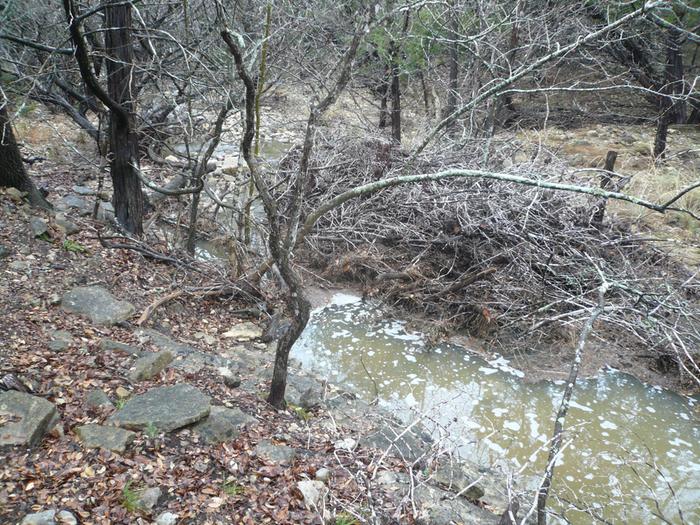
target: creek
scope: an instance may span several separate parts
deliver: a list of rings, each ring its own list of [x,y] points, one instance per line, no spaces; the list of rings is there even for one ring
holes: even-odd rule
[[[432,436],[470,462],[497,468],[518,482],[518,488],[534,491],[545,465],[555,415],[561,400],[563,382],[543,381],[529,384],[520,372],[499,356],[486,360],[450,343],[428,348],[424,336],[407,328],[406,322],[388,318],[380,305],[368,304],[349,294],[336,294],[329,305],[316,309],[306,330],[291,352],[301,365],[369,401],[375,400],[408,423],[419,417]],[[595,378],[579,379],[566,423],[565,448],[557,463],[550,506],[560,516],[553,523],[588,524],[597,521],[593,516],[615,523],[700,523],[700,427],[697,398],[688,398],[658,387],[645,385],[631,376],[612,370],[600,372]]]

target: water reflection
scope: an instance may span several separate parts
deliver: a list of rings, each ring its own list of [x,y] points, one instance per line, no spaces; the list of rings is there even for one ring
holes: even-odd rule
[[[512,369],[502,357],[487,361],[467,354],[459,347],[448,345],[427,349],[420,334],[408,331],[404,322],[384,319],[378,307],[365,305],[348,296],[338,296],[335,303],[315,313],[310,325],[291,354],[305,366],[327,375],[331,381],[354,391],[368,401],[377,397],[381,405],[392,409],[408,421],[420,414],[435,435],[444,437],[464,457],[485,465],[499,464],[532,483],[542,471],[546,461],[548,440],[564,386],[561,382],[524,383],[521,372]],[[566,448],[559,461],[554,485],[556,510],[573,523],[591,523],[593,518],[579,509],[585,508],[614,523],[659,523],[660,516],[672,523],[681,523],[679,508],[688,524],[700,521],[700,425],[693,415],[695,402],[656,387],[647,387],[629,375],[608,371],[578,384],[567,422]]]

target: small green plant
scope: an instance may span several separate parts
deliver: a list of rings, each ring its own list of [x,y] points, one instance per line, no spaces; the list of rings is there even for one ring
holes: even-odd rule
[[[127,481],[122,490],[122,494],[121,505],[129,512],[135,512],[139,510],[140,489],[136,488],[132,486],[133,484],[131,480]]]
[[[63,244],[63,248],[67,251],[75,253],[86,253],[87,249],[79,243],[70,239],[66,239]]]
[[[302,420],[306,422],[310,420],[312,416],[310,412],[302,407],[292,404],[288,404],[289,408]]]
[[[151,422],[149,422],[147,426],[144,428],[144,432],[147,437],[151,439],[153,439],[158,436],[159,432],[159,430],[157,426]]]
[[[122,409],[126,403],[128,399],[126,398],[120,398],[115,401],[115,405],[117,409]]]
[[[237,496],[242,494],[245,492],[245,488],[234,480],[228,479],[224,481],[222,488],[224,494],[231,496]]]
[[[47,232],[45,232],[37,236],[37,239],[44,241],[49,242],[51,241],[51,237],[49,233]]]
[[[359,525],[358,521],[355,517],[348,513],[343,512],[337,515],[335,519],[335,525]]]

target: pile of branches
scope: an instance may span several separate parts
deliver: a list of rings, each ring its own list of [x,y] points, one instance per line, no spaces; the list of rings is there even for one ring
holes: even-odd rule
[[[351,200],[322,218],[306,244],[305,258],[322,269],[328,279],[361,282],[367,292],[403,309],[438,321],[450,330],[459,329],[492,341],[495,348],[521,349],[528,352],[560,343],[574,343],[578,329],[596,303],[596,291],[602,276],[613,284],[597,335],[631,352],[630,357],[648,357],[670,372],[675,367],[690,384],[700,384],[700,316],[697,275],[669,256],[663,245],[633,233],[624,221],[606,219],[602,225],[592,222],[593,212],[602,204],[597,198],[497,181],[455,179],[395,187],[367,197]],[[490,169],[570,184],[597,186],[597,173],[577,174],[542,148],[533,151],[531,163],[505,168],[503,161],[523,146],[515,143],[471,145],[467,148],[431,154],[409,166],[402,152],[379,139],[341,139],[328,133],[326,141],[319,146],[307,204],[310,210],[339,193],[360,184],[402,173],[426,173],[455,167]],[[486,160],[485,147],[497,152]],[[293,160],[287,159],[287,169],[294,169]]]

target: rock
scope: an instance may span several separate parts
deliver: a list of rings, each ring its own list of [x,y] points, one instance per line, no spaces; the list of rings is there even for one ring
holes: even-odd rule
[[[164,158],[166,163],[172,166],[184,166],[184,162],[174,155],[169,155]]]
[[[67,195],[60,200],[57,204],[58,209],[68,209],[73,208],[78,209],[82,211],[90,209],[91,205],[86,199],[79,197],[75,195]]]
[[[288,374],[288,387],[286,397],[291,404],[296,405],[308,410],[317,406],[323,402],[323,390],[317,378],[312,377],[296,372]]]
[[[79,195],[86,196],[95,195],[97,192],[91,188],[84,186],[76,185],[72,187],[72,191],[77,194]]]
[[[274,445],[270,440],[263,440],[258,443],[254,450],[255,454],[269,462],[274,463],[283,463],[290,464],[296,456],[296,450],[291,447],[284,445]]]
[[[146,353],[135,361],[132,366],[129,373],[129,378],[131,382],[138,382],[146,380],[156,376],[168,366],[174,360],[174,355],[170,352],[166,350],[155,353]]]
[[[475,502],[481,499],[485,493],[483,488],[471,477],[472,473],[467,470],[463,465],[457,462],[446,462],[441,465],[432,473],[431,478],[446,489],[454,493],[460,493],[460,495],[470,501]]]
[[[195,349],[185,344],[176,341],[158,331],[151,329],[138,329],[135,333],[141,342],[150,342],[162,350],[166,350],[176,355],[188,355],[196,351]]]
[[[156,518],[155,525],[176,525],[178,519],[178,515],[168,512],[163,512]]]
[[[140,357],[143,353],[140,349],[129,345],[108,339],[102,339],[100,343],[100,347],[103,351],[107,350],[120,352],[126,354],[135,356]]]
[[[188,374],[196,374],[202,370],[206,365],[208,360],[206,355],[197,352],[193,352],[185,357],[184,359],[180,359],[174,362],[171,366],[183,371]]]
[[[116,388],[115,392],[117,396],[121,399],[123,399],[128,398],[131,394],[131,392],[123,387],[122,388],[121,386]]]
[[[49,341],[48,346],[51,350],[57,351],[61,351],[67,349],[73,341],[73,336],[69,332],[61,330],[57,330],[55,331],[50,331],[49,336],[51,337],[51,341]]]
[[[169,432],[202,420],[209,415],[211,408],[210,399],[195,387],[187,384],[178,384],[178,385],[155,388],[141,395],[136,396],[129,400],[120,410],[110,417],[109,421],[121,427],[133,430],[140,430],[152,425],[162,432]]]
[[[56,514],[56,523],[62,525],[78,525],[77,519],[70,511],[62,510]]]
[[[55,516],[56,518],[56,510],[48,510],[42,512],[26,515],[20,523],[20,525],[56,525]]]
[[[391,447],[390,454],[409,461],[414,461],[423,456],[427,450],[427,443],[419,436],[410,431],[405,433],[399,428],[395,428],[391,425],[387,424],[381,424],[377,429],[360,438],[360,442],[363,446],[385,450]]]
[[[318,469],[315,475],[316,479],[322,482],[327,482],[330,478],[331,473],[329,469],[328,469],[324,467],[319,469]]]
[[[357,441],[352,438],[348,437],[336,441],[334,444],[335,449],[341,450],[353,451],[357,445]]]
[[[114,297],[111,293],[101,286],[91,286],[87,287],[77,287],[64,294],[62,301],[62,307],[69,312],[87,316],[93,323],[107,325],[112,325],[124,321],[133,315],[135,311],[134,306],[130,303],[125,301],[121,301]]]
[[[48,226],[45,220],[41,218],[37,217],[30,217],[30,226],[34,237],[40,237],[44,235],[49,235],[49,231]]]
[[[227,408],[219,406],[212,406],[209,416],[193,426],[193,430],[200,434],[207,443],[217,443],[232,440],[239,436],[242,429],[248,424],[256,422],[256,419],[237,408]]]
[[[157,487],[150,487],[152,488],[147,488],[139,492],[138,499],[136,503],[136,506],[141,509],[147,511],[151,511],[158,503],[161,497],[162,493],[161,489]]]
[[[415,519],[416,525],[452,525],[456,523],[470,523],[482,525],[492,524],[497,525],[499,521],[499,517],[487,511],[460,498],[452,499],[449,493],[436,487],[425,484],[417,484],[412,493],[418,509]]]
[[[81,231],[81,228],[74,223],[67,219],[64,214],[57,214],[55,219],[56,225],[62,229],[66,235],[72,235]]]
[[[247,321],[237,324],[228,331],[222,334],[220,337],[234,339],[240,342],[245,341],[249,341],[260,338],[262,335],[262,330],[255,324]]]
[[[24,203],[24,197],[28,195],[27,192],[24,192],[16,188],[12,187],[8,187],[4,189],[5,195],[15,202],[20,203]]]
[[[206,171],[207,173],[214,172],[217,168],[217,161],[212,159],[210,159],[207,163],[206,167]]]
[[[74,429],[75,433],[86,448],[101,448],[115,452],[123,453],[126,449],[133,441],[136,436],[134,432],[115,427],[91,424],[78,427]]]
[[[38,444],[44,435],[51,429],[51,425],[58,421],[58,414],[55,406],[45,399],[25,393],[14,391],[0,392],[0,416],[9,416],[9,422],[0,425],[0,446],[17,445],[33,447]]]
[[[328,490],[322,481],[314,480],[304,480],[297,483],[297,487],[303,496],[303,500],[308,509],[315,510],[319,510],[323,508],[323,502],[328,492]]]
[[[224,384],[229,388],[237,388],[241,385],[241,381],[240,377],[229,368],[223,367],[219,368],[219,372],[223,379]]]
[[[112,402],[104,391],[97,389],[93,389],[88,392],[85,397],[85,403],[87,407],[92,408],[98,408],[104,406],[113,407]]]
[[[7,258],[10,254],[11,256],[12,251],[11,249],[4,245],[0,245],[0,259],[2,259]]]
[[[13,270],[20,271],[25,271],[30,269],[31,265],[28,261],[16,260],[18,261],[13,261],[8,264],[9,268]]]

